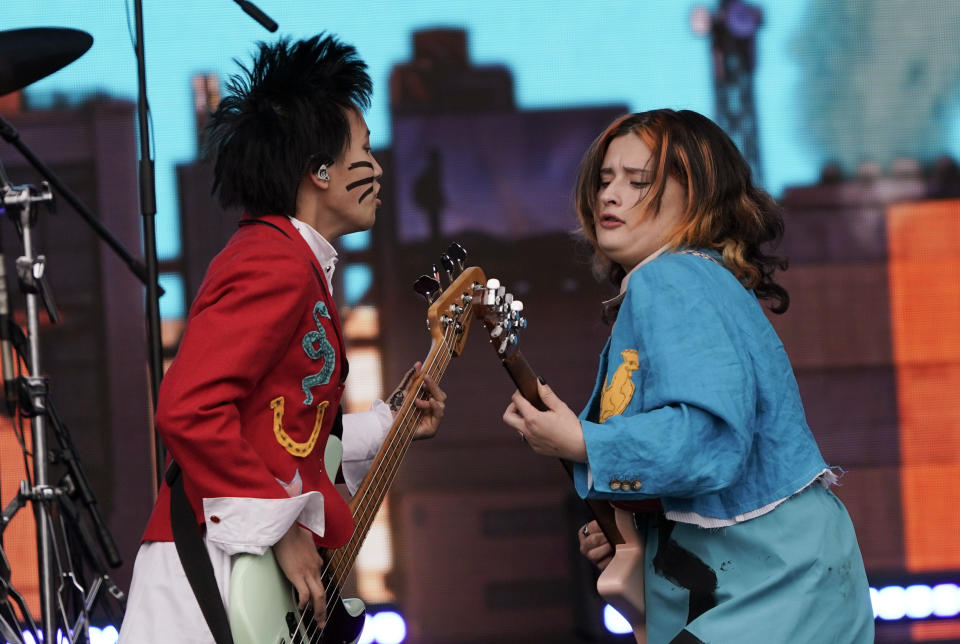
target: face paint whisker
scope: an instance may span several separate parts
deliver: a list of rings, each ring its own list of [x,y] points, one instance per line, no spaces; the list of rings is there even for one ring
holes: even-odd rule
[[[345,190],[350,191],[354,189],[363,185],[369,184],[374,182],[375,178],[373,177],[369,177],[367,178],[358,180],[347,185]]]
[[[359,161],[355,162],[348,166],[347,170],[351,170],[364,167],[368,168],[373,169],[372,163],[365,161]]]
[[[358,203],[362,203],[363,200],[373,192],[373,188],[368,188],[361,196],[358,201]]]

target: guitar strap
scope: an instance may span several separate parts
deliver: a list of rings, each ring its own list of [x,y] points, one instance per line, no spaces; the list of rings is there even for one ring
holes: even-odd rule
[[[193,511],[184,490],[182,472],[177,462],[171,462],[164,476],[171,491],[170,511],[172,531],[177,551],[181,564],[216,644],[233,644],[233,639],[226,611],[218,588],[211,561]]]

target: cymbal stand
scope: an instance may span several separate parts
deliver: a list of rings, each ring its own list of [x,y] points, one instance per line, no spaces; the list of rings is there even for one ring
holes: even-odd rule
[[[21,495],[32,502],[36,521],[38,566],[43,632],[49,636],[56,632],[54,589],[51,508],[56,492],[48,483],[45,406],[47,398],[47,381],[43,376],[39,342],[38,302],[44,278],[45,258],[34,256],[32,235],[34,204],[52,201],[52,193],[45,182],[40,190],[30,186],[2,186],[4,207],[13,217],[21,234],[24,254],[17,259],[16,266],[22,289],[25,293],[29,360],[29,369],[25,384],[28,392],[28,400],[35,414],[31,427],[33,443],[33,486],[27,489],[21,488]],[[19,221],[14,217],[19,212]]]
[[[46,258],[34,252],[32,229],[36,223],[36,205],[53,201],[49,185],[44,182],[39,189],[32,186],[10,186],[0,166],[0,206],[13,218],[22,241],[23,253],[16,261],[18,280],[26,301],[27,334],[25,338],[14,324],[8,332],[24,362],[28,375],[19,379],[19,415],[31,418],[33,445],[33,469],[32,486],[23,480],[18,494],[0,515],[0,535],[18,510],[29,501],[33,504],[37,534],[38,571],[42,616],[42,633],[52,638],[60,625],[67,642],[89,641],[89,615],[100,592],[105,591],[122,604],[125,596],[105,572],[105,566],[77,512],[71,497],[79,497],[89,512],[102,548],[113,567],[121,563],[116,547],[104,523],[67,431],[61,423],[49,394],[48,381],[43,375],[39,342],[39,307],[42,303],[52,323],[58,323],[58,314],[45,276]],[[51,454],[69,469],[58,486],[51,485],[47,461]],[[96,573],[88,590],[84,588],[84,559]],[[48,423],[56,438],[59,449],[50,449],[47,444]],[[21,603],[20,610],[28,624],[36,630],[25,607]]]

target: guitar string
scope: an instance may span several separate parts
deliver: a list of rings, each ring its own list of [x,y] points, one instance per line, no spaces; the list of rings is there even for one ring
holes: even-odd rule
[[[375,471],[375,476],[379,476],[385,467],[389,467],[393,476],[412,440],[412,436],[423,414],[422,410],[410,403],[401,419],[402,431],[395,432],[388,447],[392,453]],[[433,362],[425,370],[437,383],[454,355],[448,347],[456,333],[456,325],[452,324],[447,327],[445,335],[434,355],[427,359]],[[348,550],[335,549],[321,574],[326,575],[332,564],[336,566],[331,575],[339,590],[343,580],[339,577],[350,570],[349,562],[353,560],[356,552],[363,544],[359,542],[353,542]],[[360,525],[365,533],[379,509],[387,490],[385,486],[377,486],[372,491],[380,495],[375,503],[368,504],[357,518],[354,534],[358,534]],[[339,592],[326,599],[326,609],[329,617],[332,608],[339,599]],[[312,611],[308,606],[303,612],[294,631],[298,632],[305,619]],[[307,631],[308,639],[312,638],[319,626],[312,618]],[[394,452],[397,442],[406,442],[403,453]],[[423,391],[423,383],[421,379],[414,399],[419,398]],[[472,304],[468,304],[464,309],[469,313],[464,317],[468,320]],[[361,495],[360,503],[368,499]],[[442,366],[436,367],[439,361],[443,361]],[[369,487],[364,493],[368,495],[370,491]],[[408,424],[412,414],[413,422]]]
[[[388,448],[392,455],[374,471],[378,476],[383,468],[389,468],[391,481],[411,442],[412,436],[424,412],[412,404],[407,407],[401,420],[405,431],[396,431]],[[428,356],[426,372],[438,383],[454,355],[452,349],[448,348],[457,332],[457,325],[449,325],[439,346],[432,356]],[[337,563],[332,576],[339,589],[342,585],[343,579],[350,569],[358,549],[362,547],[362,541],[353,538],[347,549],[337,549],[332,552],[330,561],[322,574],[326,574],[332,564]],[[380,486],[372,491],[378,495],[375,503],[368,504],[358,516],[358,525],[354,534],[365,534],[380,507],[388,490],[388,486]],[[469,321],[473,309],[472,300],[464,308],[466,314],[463,318]],[[327,599],[327,611],[340,599],[336,594]],[[395,444],[399,441],[405,441],[404,451],[395,450]],[[419,397],[423,390],[422,380],[415,395]],[[412,424],[408,424],[410,414],[414,416]],[[368,487],[363,493],[368,495],[370,491]],[[311,627],[315,627],[317,622],[311,621]],[[361,495],[361,503],[367,499]]]
[[[396,433],[389,447],[391,454],[382,464],[378,464],[375,475],[379,475],[383,469],[389,468],[391,477],[399,465],[405,455],[395,450],[395,443],[399,441],[405,442],[408,448],[423,413],[419,408],[412,404],[406,409],[406,414],[414,414],[413,422],[408,422],[410,418],[404,417],[401,422],[405,424],[405,431]],[[426,372],[438,383],[453,356],[452,351],[449,347],[452,343],[453,337],[445,337],[432,357],[432,364],[427,365]],[[375,504],[368,504],[364,511],[366,513],[360,515],[364,522],[371,520],[376,513]],[[389,489],[385,486],[379,486],[373,490],[383,497]],[[447,330],[446,336],[456,336],[456,329],[451,325]],[[414,398],[418,398],[423,391],[422,379]],[[370,494],[368,489],[364,494]],[[361,501],[367,500],[361,496]]]
[[[395,472],[404,454],[397,451],[396,444],[405,442],[404,449],[408,448],[423,412],[411,403],[405,411],[401,421],[402,430],[395,432],[388,445],[391,455],[374,470],[374,477],[380,477],[384,469],[392,470],[390,477]],[[327,569],[334,565],[334,570],[331,576],[338,588],[342,586],[342,577],[348,572],[356,552],[363,544],[357,539],[352,539],[347,550],[339,549],[333,551]],[[384,485],[374,488],[367,488],[360,498],[360,502],[368,501],[371,493],[379,497],[375,502],[366,504],[360,514],[356,517],[357,523],[354,534],[365,534],[381,503],[386,490]],[[451,338],[445,337],[428,361],[426,372],[435,378],[444,371],[452,356],[448,348]],[[338,594],[333,594],[325,601],[328,614],[339,599]],[[419,397],[423,390],[423,385],[421,381],[414,396]],[[450,336],[456,332],[451,324],[445,335]],[[315,621],[311,623],[311,629],[319,628]],[[445,360],[444,364],[437,368],[437,363]]]
[[[379,476],[384,468],[390,466],[395,471],[399,464],[399,458],[396,463],[391,462],[399,456],[393,451],[397,443],[405,441],[408,448],[412,436],[409,427],[415,428],[423,412],[411,403],[404,412],[404,416],[400,419],[402,430],[394,433],[388,446],[392,455],[377,467],[373,475]],[[354,554],[362,544],[352,539],[348,550],[337,549],[333,550],[325,568],[321,574],[326,575],[331,566],[335,566],[331,576],[339,590],[342,584],[340,576],[349,570],[348,562],[353,560]],[[450,357],[440,369],[435,368],[438,361],[452,354],[446,347],[449,343],[449,338],[445,337],[438,346],[438,350],[427,359],[433,363],[427,366],[426,372],[436,378],[437,374],[442,374],[450,360]],[[357,518],[354,534],[359,534],[361,530],[366,531],[382,500],[382,494],[378,503],[367,505]],[[328,618],[333,607],[339,599],[339,593],[331,593],[325,601]],[[320,627],[318,623],[311,618],[307,631],[308,638],[312,638]],[[313,612],[308,608],[303,613],[294,632],[298,632],[306,617]],[[368,496],[371,491],[375,493],[384,490],[383,486],[373,489],[367,488],[364,493]],[[415,396],[419,397],[423,390],[422,379],[418,386]],[[452,324],[444,335],[451,335]],[[365,496],[360,496],[360,502],[367,500]],[[414,422],[408,424],[412,414]],[[406,437],[410,433],[410,440]]]
[[[379,476],[384,468],[390,468],[392,477],[405,454],[396,451],[395,444],[399,441],[406,442],[405,450],[408,448],[423,412],[412,403],[406,409],[400,422],[404,427],[403,431],[398,431],[394,434],[388,447],[391,455],[374,469],[374,476]],[[439,381],[453,357],[452,345],[458,330],[458,325],[451,324],[447,326],[444,337],[434,351],[426,359],[425,371],[434,378],[435,382]],[[379,503],[367,505],[359,516],[361,524],[366,529],[379,508]],[[353,551],[363,545],[354,541],[352,550],[336,549],[333,554],[342,556],[331,559],[341,559],[344,552],[353,555]],[[471,300],[460,313],[469,321],[473,306]],[[386,486],[380,486],[371,490],[383,498],[388,490]],[[422,378],[414,398],[419,398],[423,390]],[[413,423],[408,423],[410,413],[415,416]],[[366,496],[372,491],[368,488],[363,491]],[[366,497],[360,496],[360,502],[366,501]],[[360,532],[355,529],[355,534]]]

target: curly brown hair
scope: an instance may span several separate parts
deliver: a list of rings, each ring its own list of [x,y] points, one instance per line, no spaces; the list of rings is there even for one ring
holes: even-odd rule
[[[575,206],[583,235],[594,249],[594,272],[618,287],[625,274],[624,268],[607,258],[598,246],[595,225],[602,163],[612,140],[630,133],[637,135],[651,151],[652,183],[640,202],[651,212],[659,212],[667,180],[672,176],[685,191],[685,206],[678,226],[667,236],[666,243],[670,248],[705,248],[719,250],[724,264],[747,289],[752,289],[758,298],[768,300],[771,311],[782,314],[789,306],[789,293],[773,279],[774,271],[787,269],[787,259],[764,252],[779,243],[784,229],[781,209],[772,197],[752,182],[750,167],[726,133],[708,118],[689,110],[661,109],[622,116],[616,120],[594,141],[582,160],[576,185]]]

